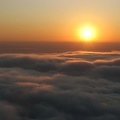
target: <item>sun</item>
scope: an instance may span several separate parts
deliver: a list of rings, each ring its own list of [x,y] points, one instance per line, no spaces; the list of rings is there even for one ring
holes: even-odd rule
[[[93,27],[87,26],[82,28],[81,28],[79,32],[79,37],[80,35],[81,40],[86,41],[93,41],[94,40],[96,35],[95,30]]]
[[[82,34],[84,38],[89,39],[93,36],[93,32],[89,29],[84,29],[86,30],[83,30]]]

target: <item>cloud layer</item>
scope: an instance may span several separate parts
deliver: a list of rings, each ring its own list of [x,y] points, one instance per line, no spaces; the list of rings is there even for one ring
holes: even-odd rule
[[[44,55],[32,54],[1,54],[0,57],[0,119],[3,120],[119,120],[120,118],[120,57],[120,53],[118,52],[82,52],[76,51],[78,52],[69,52],[57,54],[48,54]]]

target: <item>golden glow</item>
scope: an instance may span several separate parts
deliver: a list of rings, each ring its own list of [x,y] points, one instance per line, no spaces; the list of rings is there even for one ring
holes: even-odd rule
[[[93,41],[95,39],[96,35],[96,30],[91,26],[86,26],[82,28],[79,30],[79,35],[81,39],[81,40],[86,41]]]

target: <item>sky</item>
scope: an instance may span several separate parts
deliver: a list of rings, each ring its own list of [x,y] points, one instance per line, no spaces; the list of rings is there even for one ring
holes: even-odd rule
[[[120,40],[120,33],[119,35],[120,27],[120,0],[33,0],[0,0],[0,41],[9,41],[13,40],[14,41],[62,41],[60,42],[72,41],[76,42],[81,40],[80,36],[78,34],[78,30],[87,24],[88,24],[93,28],[95,29],[96,33],[96,37],[95,41],[102,42],[119,42]]]
[[[120,120],[120,32],[120,0],[0,0],[0,120]]]

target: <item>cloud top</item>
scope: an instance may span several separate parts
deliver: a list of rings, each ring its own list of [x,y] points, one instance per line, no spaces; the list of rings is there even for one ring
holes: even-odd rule
[[[111,52],[107,53],[101,52],[78,52],[69,52],[57,54],[48,54],[44,55],[32,54],[1,54],[0,57],[0,119],[3,120],[56,120],[75,120],[79,119],[84,120],[119,120],[120,118],[120,72],[120,52]]]

